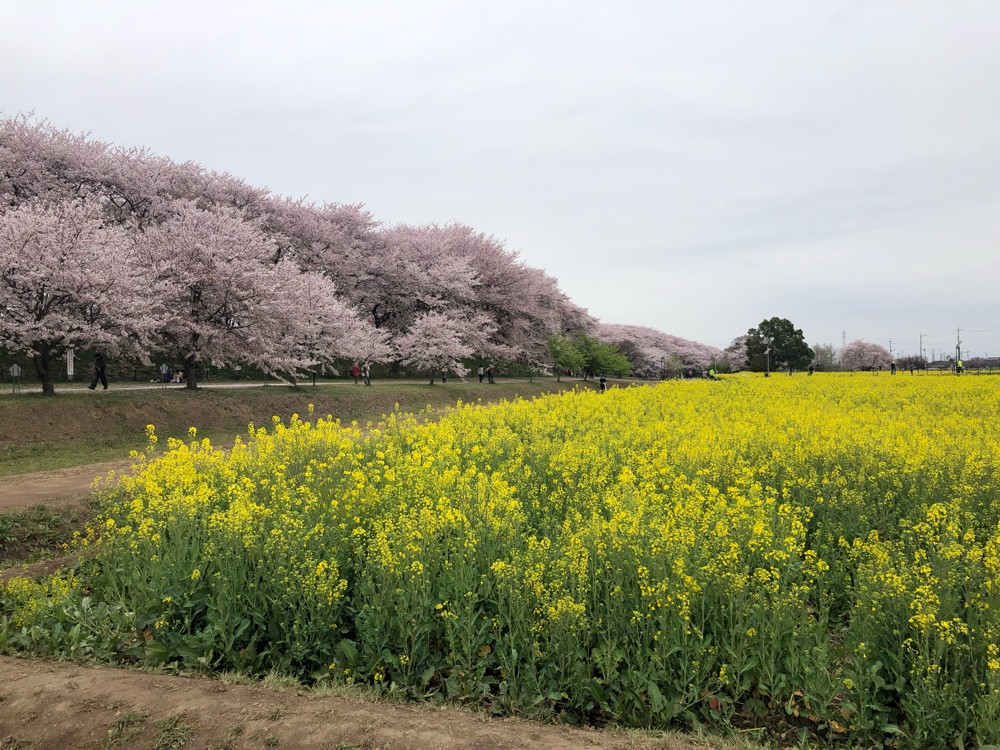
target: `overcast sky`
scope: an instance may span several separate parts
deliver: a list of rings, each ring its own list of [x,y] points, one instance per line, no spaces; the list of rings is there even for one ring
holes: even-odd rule
[[[229,172],[276,192],[330,202],[363,203],[384,222],[463,222],[506,239],[530,263],[556,276],[571,297],[605,322],[644,324],[721,347],[766,316],[788,317],[813,341],[840,344],[842,333],[915,353],[920,331],[928,349],[954,348],[956,326],[971,354],[1000,352],[1000,2],[839,2],[469,2],[57,2],[0,0],[0,110],[7,116],[31,110],[57,125]]]

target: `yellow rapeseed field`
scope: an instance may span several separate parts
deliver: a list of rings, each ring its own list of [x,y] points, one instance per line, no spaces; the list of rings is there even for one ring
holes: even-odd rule
[[[101,521],[79,545],[96,547],[97,557],[67,584],[14,582],[0,593],[0,648],[57,652],[64,643],[188,669],[282,670],[310,679],[367,684],[395,694],[475,701],[497,714],[554,715],[568,721],[609,721],[645,726],[710,722],[797,732],[811,741],[918,748],[1000,743],[1000,381],[990,377],[824,376],[740,377],[597,392],[585,391],[493,406],[465,405],[428,424],[399,413],[368,429],[310,415],[251,431],[229,454],[193,437],[137,471],[108,496]]]

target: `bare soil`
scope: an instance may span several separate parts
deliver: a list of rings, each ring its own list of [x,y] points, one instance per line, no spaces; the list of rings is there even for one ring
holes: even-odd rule
[[[617,733],[494,718],[455,707],[379,702],[313,691],[271,689],[263,685],[241,685],[203,678],[189,678],[110,668],[81,667],[77,664],[0,656],[0,750],[21,750],[127,748],[147,749],[177,747],[211,750],[265,748],[386,750],[520,748],[531,750],[609,749],[682,750],[734,747],[720,742],[705,745],[677,734],[656,736],[650,733]]]
[[[131,467],[132,462],[129,458],[124,460],[4,477],[0,477],[0,510],[44,503],[79,503],[80,499],[88,496],[93,490],[92,484],[97,477],[105,478],[111,470],[118,473]]]

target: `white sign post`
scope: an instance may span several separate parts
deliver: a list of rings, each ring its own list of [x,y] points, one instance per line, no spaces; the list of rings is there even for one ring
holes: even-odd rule
[[[67,379],[72,382],[74,375],[74,366],[75,354],[73,348],[69,348],[66,353],[67,371]]]
[[[20,379],[21,369],[18,364],[11,365],[10,371],[12,378],[12,393],[20,393]]]

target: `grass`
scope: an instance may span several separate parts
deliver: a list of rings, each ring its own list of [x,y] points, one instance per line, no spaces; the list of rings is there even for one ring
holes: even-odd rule
[[[62,545],[70,540],[75,531],[82,531],[89,515],[76,507],[59,507],[50,509],[44,503],[29,507],[15,509],[0,513],[0,569],[16,564],[28,564],[51,558],[64,553]]]
[[[88,444],[83,442],[51,445],[44,444],[23,446],[13,445],[0,450],[0,477],[58,469],[93,463],[101,463],[116,460],[128,455],[130,450],[139,447],[132,441],[109,441]]]
[[[237,389],[198,389],[137,390],[120,387],[98,393],[58,391],[54,398],[35,393],[16,395],[0,391],[0,477],[127,459],[130,451],[144,448],[146,424],[154,424],[163,446],[167,437],[186,438],[189,426],[197,426],[199,438],[206,437],[219,444],[231,443],[237,434],[245,434],[249,422],[266,427],[276,415],[287,421],[293,413],[306,414],[308,403],[315,403],[316,414],[331,415],[346,422],[375,422],[398,406],[401,410],[417,412],[429,406],[437,411],[454,406],[456,402],[496,401],[520,395],[524,397],[575,387],[594,387],[569,378],[557,383],[553,378],[480,384],[474,376],[468,383],[452,380],[446,385],[429,386],[423,379],[377,381],[370,387],[341,382],[333,385],[291,387],[283,385]]]

